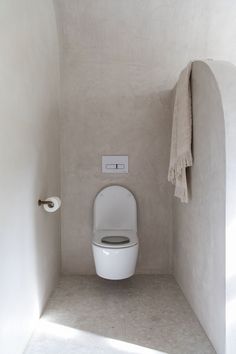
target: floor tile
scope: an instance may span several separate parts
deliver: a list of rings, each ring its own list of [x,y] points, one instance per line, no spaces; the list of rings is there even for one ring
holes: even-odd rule
[[[93,276],[68,276],[62,277],[52,297],[24,354],[101,354],[157,354],[161,353],[172,354],[214,354],[215,352],[211,344],[173,277],[168,275],[138,275],[124,281],[109,281]]]

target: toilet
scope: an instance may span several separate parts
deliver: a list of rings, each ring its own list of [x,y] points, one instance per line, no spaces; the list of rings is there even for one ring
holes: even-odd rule
[[[93,229],[93,233],[92,246],[95,265],[97,275],[103,278],[113,280],[118,280],[131,277],[135,272],[139,246],[137,232],[137,208],[136,201],[132,193],[122,186],[114,185],[102,189],[97,195],[94,202]]]

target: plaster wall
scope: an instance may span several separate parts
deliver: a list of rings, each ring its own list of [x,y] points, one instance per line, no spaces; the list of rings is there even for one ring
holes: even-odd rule
[[[226,193],[225,216],[225,266],[226,264],[225,273],[226,313],[226,354],[234,354],[236,351],[236,339],[235,335],[236,331],[236,266],[235,255],[236,243],[235,239],[236,231],[236,189],[235,185],[236,177],[236,119],[236,103],[235,99],[236,93],[236,67],[230,63],[222,62],[212,62],[210,67],[216,78],[221,94],[222,105],[224,113],[225,137],[226,167]]]
[[[167,1],[159,0],[70,0],[54,0],[57,11],[60,37],[62,87],[61,154],[62,160],[61,165],[63,206],[62,211],[62,261],[64,273],[94,273],[93,260],[91,250],[93,199],[99,190],[108,184],[120,184],[129,188],[138,200],[139,222],[140,253],[137,272],[142,273],[170,273],[172,255],[172,189],[166,178],[168,169],[171,127],[171,109],[172,95],[170,91],[176,82],[180,71],[190,60],[203,57],[223,58],[236,62],[236,26],[234,15],[236,8],[236,1],[188,0]],[[101,158],[103,154],[129,154],[129,175],[102,175],[101,170]]]
[[[58,109],[59,75],[58,46],[54,8],[50,0],[41,1],[33,0],[1,0],[0,5],[0,95],[1,99],[0,110],[0,183],[1,189],[0,218],[0,277],[1,281],[0,302],[0,352],[6,354],[22,353],[37,320],[56,282],[60,267],[59,214],[47,214],[36,205],[39,197],[43,198],[50,195],[58,195],[60,190],[59,171],[59,133]]]
[[[223,354],[225,345],[225,139],[224,116],[220,92],[216,80],[207,63],[197,61],[193,66],[192,74],[193,120],[193,155],[194,163],[188,175],[190,190],[190,202],[185,205],[175,200],[173,210],[173,254],[174,274],[184,293],[197,315],[218,353]]]
[[[235,338],[236,324],[236,273],[235,250],[236,216],[236,190],[235,186],[236,174],[236,145],[235,141],[236,131],[235,117],[236,107],[235,99],[236,91],[236,67],[228,62],[213,61],[206,63],[201,62],[194,63],[192,77],[193,105],[193,142],[194,164],[189,175],[189,179],[191,190],[191,200],[188,206],[179,205],[178,201],[174,203],[174,273],[184,293],[192,306],[219,354],[232,354],[236,352],[236,342]]]

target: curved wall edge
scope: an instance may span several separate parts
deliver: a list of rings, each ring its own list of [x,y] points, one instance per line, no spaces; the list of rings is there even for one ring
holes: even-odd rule
[[[232,354],[236,352],[236,297],[236,188],[235,184],[236,178],[236,68],[233,64],[226,62],[212,61],[209,66],[217,81],[220,90],[222,101],[224,114],[225,134],[226,166],[226,186],[225,223],[225,257],[226,263],[225,276],[226,308],[226,354]]]
[[[175,200],[173,205],[173,254],[174,274],[176,279],[218,353],[225,354],[225,223],[226,187],[226,162],[224,110],[223,98],[217,76],[211,68],[212,61],[198,61],[193,63],[192,80],[193,104],[193,151],[194,165],[188,172],[190,191],[190,204],[184,205]]]

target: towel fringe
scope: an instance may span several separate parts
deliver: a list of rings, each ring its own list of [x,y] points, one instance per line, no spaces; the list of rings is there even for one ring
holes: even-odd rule
[[[168,174],[168,181],[174,184],[176,183],[176,179],[182,174],[182,170],[188,167],[192,166],[193,162],[192,155],[190,151],[189,151],[178,157],[178,158],[174,165],[175,166],[170,167]]]

